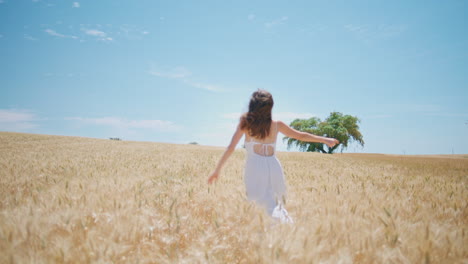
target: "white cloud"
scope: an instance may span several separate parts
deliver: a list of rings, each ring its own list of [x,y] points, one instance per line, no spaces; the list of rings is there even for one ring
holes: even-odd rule
[[[186,79],[184,82],[189,85],[193,87],[202,89],[214,92],[220,92],[224,90],[222,87],[215,85],[202,83],[187,81]]]
[[[108,42],[112,42],[116,40],[114,39],[140,40],[151,33],[148,29],[126,24],[120,26],[116,26],[111,24],[81,24],[73,25],[71,24],[67,25],[61,21],[57,21],[54,23],[66,29],[74,34],[66,34],[66,32],[58,32],[53,29],[54,25],[42,24],[40,25],[47,34],[61,38],[70,38],[78,40],[81,42],[86,41],[95,40]]]
[[[52,36],[63,38],[67,38],[78,39],[78,37],[71,35],[67,35],[61,34],[55,31],[56,30],[49,29],[44,30],[46,33]]]
[[[39,126],[33,122],[38,119],[35,114],[30,111],[26,110],[10,109],[0,109],[0,130],[7,131],[26,131],[37,127]]]
[[[367,32],[367,27],[363,25],[356,25],[352,24],[348,24],[344,26],[344,28],[351,32],[353,32],[362,33]]]
[[[272,28],[272,27],[284,24],[288,19],[288,17],[286,16],[284,16],[280,18],[272,21],[271,22],[267,22],[263,25],[268,28]]]
[[[152,70],[151,69],[150,74],[155,76],[168,78],[173,79],[183,79],[191,75],[191,72],[185,68],[183,67],[175,67],[175,68],[168,70]]]
[[[84,30],[85,33],[92,36],[101,37],[106,37],[106,33],[105,33],[102,31],[94,29],[90,29],[88,30]]]
[[[78,2],[73,2],[72,7],[75,8],[79,8],[80,7],[80,3]]]
[[[34,120],[34,114],[26,110],[15,110],[9,109],[11,110],[4,109],[0,109],[0,122],[19,122],[30,121]]]
[[[388,39],[396,37],[408,29],[406,25],[392,25],[386,24],[374,25],[352,24],[347,24],[343,26],[346,30],[353,34],[359,39],[369,42],[370,41],[381,39]]]
[[[126,24],[122,24],[124,25],[119,26],[115,33],[116,34],[120,37],[125,37],[126,39],[135,40],[141,40],[143,35],[144,36],[149,35],[150,33],[147,29],[138,27],[138,26]]]
[[[194,81],[189,77],[193,75],[190,71],[184,67],[176,67],[172,69],[166,70],[154,69],[154,66],[153,69],[149,71],[149,74],[160,77],[172,79],[177,79],[190,86],[196,88],[206,90],[213,92],[221,92],[225,90],[224,88],[218,85],[210,84],[202,82]]]
[[[23,35],[24,39],[30,40],[33,41],[39,40],[38,39],[31,36],[27,34],[25,34]]]
[[[91,36],[96,37],[100,40],[107,41],[112,41],[113,39],[114,38],[108,37],[106,33],[100,30],[94,29],[86,29],[82,28],[82,31],[86,34]]]
[[[65,120],[72,120],[87,124],[115,127],[115,128],[136,129],[147,129],[155,131],[161,131],[165,132],[170,131],[177,131],[181,127],[170,121],[156,120],[129,120],[121,118],[115,117],[90,118],[75,117],[70,117]]]
[[[44,31],[50,35],[58,37],[66,37],[65,35],[57,33],[57,32],[51,29],[47,29]]]

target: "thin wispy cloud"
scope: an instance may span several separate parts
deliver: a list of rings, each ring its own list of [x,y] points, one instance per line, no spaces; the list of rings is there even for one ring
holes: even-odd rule
[[[173,122],[169,121],[159,120],[132,120],[116,117],[87,118],[81,117],[69,117],[64,120],[74,121],[78,122],[82,124],[103,126],[112,127],[122,129],[147,129],[152,131],[163,132],[177,131],[181,129],[181,127]]]
[[[318,34],[325,32],[330,29],[330,27],[324,24],[320,23],[313,23],[315,24],[308,25],[304,25],[298,28],[299,32],[304,33],[311,35],[315,35]]]
[[[183,67],[175,67],[175,68],[167,70],[160,70],[154,69],[150,71],[150,74],[155,76],[168,78],[173,79],[184,79],[188,77],[192,74],[190,71]]]
[[[345,29],[349,31],[354,33],[361,34],[366,33],[368,30],[367,26],[361,25],[348,24],[344,26]]]
[[[61,34],[52,29],[47,29],[43,31],[47,32],[46,33],[52,36],[58,37],[61,38],[65,38],[78,39],[78,37],[71,35],[67,35]]]
[[[35,120],[35,116],[32,112],[27,110],[7,109],[0,109],[0,122],[27,122]]]
[[[14,131],[23,132],[38,127],[37,120],[38,122],[38,117],[32,112],[28,110],[16,109],[0,109],[0,130],[5,131]]]
[[[395,25],[384,24],[376,25],[354,24],[348,24],[344,25],[345,30],[346,30],[356,36],[357,38],[367,42],[380,39],[387,39],[399,36],[400,35],[407,30],[408,27],[405,25],[399,25],[393,24]]]
[[[54,30],[50,29],[46,29],[45,32],[52,36],[61,37],[66,37],[65,35],[58,33]]]
[[[142,39],[143,36],[149,35],[150,32],[147,29],[139,27],[135,25],[124,24],[120,26],[119,26],[117,31],[116,34],[127,39],[138,40]]]
[[[73,2],[72,7],[75,8],[79,8],[80,7],[80,3],[78,2]]]
[[[56,21],[56,24],[41,24],[40,26],[44,32],[51,36],[59,38],[68,38],[77,40],[81,42],[90,41],[102,41],[110,43],[119,40],[141,40],[150,34],[150,31],[145,28],[127,24],[120,25],[104,24],[80,24],[76,25],[70,24],[66,24],[61,21]],[[60,27],[60,32],[53,28],[56,27]]]
[[[256,16],[253,14],[249,14],[247,18],[250,22],[251,21],[255,20]]]
[[[284,23],[288,20],[288,16],[284,16],[278,19],[276,19],[272,21],[264,23],[265,27],[270,28],[281,25],[286,24]]]
[[[222,87],[215,85],[202,83],[187,81],[186,79],[184,82],[191,86],[201,89],[202,89],[214,92],[220,92],[224,90]]]
[[[196,88],[213,92],[221,92],[225,90],[224,88],[218,85],[195,81],[191,78],[192,72],[184,67],[176,67],[171,69],[165,70],[156,69],[153,66],[153,69],[149,71],[149,75],[150,74],[154,76],[177,80],[181,81],[187,85]]]
[[[106,33],[105,33],[102,31],[97,30],[93,29],[89,30],[84,30],[85,33],[92,36],[102,37],[106,37]]]
[[[114,38],[108,37],[106,33],[100,30],[94,29],[84,29],[83,27],[82,31],[87,35],[95,37],[100,40],[105,41],[112,41],[113,39]]]
[[[23,38],[27,40],[34,41],[38,40],[38,39],[33,37],[28,34],[24,34],[23,37]]]

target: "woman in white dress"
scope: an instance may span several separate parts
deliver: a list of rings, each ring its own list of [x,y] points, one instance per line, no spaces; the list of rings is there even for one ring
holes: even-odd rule
[[[281,121],[274,121],[271,117],[271,112],[274,103],[272,95],[268,92],[264,90],[258,90],[252,94],[249,105],[249,111],[241,116],[240,121],[229,145],[219,161],[215,170],[209,177],[208,182],[212,183],[218,178],[222,168],[226,161],[230,156],[243,135],[245,135],[245,146],[247,154],[244,177],[248,199],[254,201],[265,208],[269,214],[286,222],[292,222],[282,205],[286,193],[286,189],[282,167],[275,155],[276,139],[279,131],[286,136],[297,139],[302,141],[323,143],[331,147],[339,143],[336,139],[318,136],[293,129]]]

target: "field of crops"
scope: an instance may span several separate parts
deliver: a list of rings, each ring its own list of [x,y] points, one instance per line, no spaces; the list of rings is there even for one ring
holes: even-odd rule
[[[244,149],[238,149],[227,163],[217,184],[208,187],[206,182],[209,174],[214,168],[224,149],[213,147],[40,135],[0,132],[0,263],[86,263],[90,262],[121,263],[468,263],[468,155],[432,156],[407,156],[368,154],[344,154],[326,155],[314,153],[277,153],[285,172],[288,188],[287,208],[295,224],[280,224],[264,214],[262,210],[246,200],[243,182]]]

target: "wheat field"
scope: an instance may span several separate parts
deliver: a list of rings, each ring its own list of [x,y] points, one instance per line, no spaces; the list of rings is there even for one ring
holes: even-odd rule
[[[225,149],[214,147],[124,141],[0,132],[0,263],[468,263],[468,155],[432,156],[410,156],[358,154],[277,153],[285,172],[288,188],[287,208],[295,223],[291,224],[278,223],[253,204],[246,201],[243,181],[244,149],[237,149],[226,165],[219,181],[215,185],[207,186],[207,178]]]

